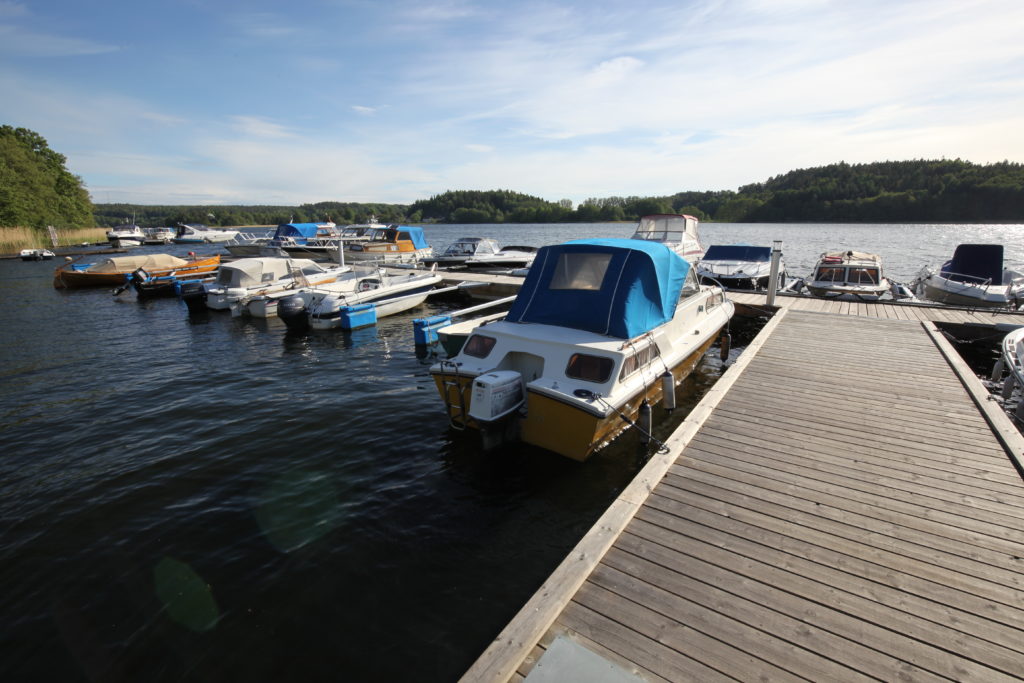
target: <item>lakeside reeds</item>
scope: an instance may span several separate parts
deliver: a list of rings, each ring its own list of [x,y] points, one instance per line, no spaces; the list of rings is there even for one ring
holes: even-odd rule
[[[53,248],[48,232],[25,227],[0,227],[0,255],[18,254],[22,249]],[[58,247],[72,246],[84,243],[106,242],[106,228],[76,228],[74,229],[57,229],[57,235]]]

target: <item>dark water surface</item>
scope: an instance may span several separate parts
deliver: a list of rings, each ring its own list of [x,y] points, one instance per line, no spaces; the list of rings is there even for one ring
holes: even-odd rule
[[[289,336],[280,322],[236,318],[217,312],[191,318],[177,300],[138,301],[130,292],[114,298],[107,289],[56,291],[51,286],[53,263],[4,260],[0,262],[0,354],[0,581],[0,675],[11,681],[334,681],[453,681],[467,668],[636,473],[637,438],[629,434],[582,465],[524,445],[483,454],[472,436],[451,430],[426,369],[436,358],[413,345],[411,318],[460,306],[457,302],[435,302],[413,313],[384,319],[374,329]],[[895,279],[910,279],[921,266],[947,258],[958,241],[1005,242],[1010,263],[1024,264],[1020,226],[811,226],[710,224],[702,227],[703,243],[786,241],[786,260],[802,275],[824,249],[847,247],[882,253]],[[462,236],[495,236],[504,243],[539,245],[584,236],[629,236],[632,225],[599,224],[586,226],[429,226],[426,234],[436,248]],[[669,418],[654,410],[663,439],[722,372],[716,347],[680,392],[680,408]],[[758,326],[737,326],[734,330],[734,358]],[[145,251],[187,252],[187,247],[145,247]]]

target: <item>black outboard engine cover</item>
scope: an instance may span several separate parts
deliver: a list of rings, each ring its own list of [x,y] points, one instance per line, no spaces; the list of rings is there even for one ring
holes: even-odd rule
[[[285,298],[278,301],[278,316],[286,325],[290,331],[303,332],[309,330],[309,324],[306,305],[302,297],[297,295],[293,295]]]
[[[180,291],[179,296],[185,302],[190,314],[195,313],[204,312],[208,309],[206,305],[207,299],[207,292],[202,282],[184,282],[180,284]]]

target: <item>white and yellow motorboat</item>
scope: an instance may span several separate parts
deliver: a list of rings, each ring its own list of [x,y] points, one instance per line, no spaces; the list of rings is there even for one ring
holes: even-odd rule
[[[476,328],[456,356],[433,365],[430,370],[454,426],[476,428],[488,433],[517,434],[522,441],[583,461],[635,421],[644,403],[654,404],[693,370],[732,316],[735,308],[718,285],[699,285],[693,266],[669,247],[658,242],[624,239],[593,239],[541,248],[507,316]]]

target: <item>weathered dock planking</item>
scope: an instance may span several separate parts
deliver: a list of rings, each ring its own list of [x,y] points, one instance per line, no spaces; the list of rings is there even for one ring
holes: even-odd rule
[[[669,439],[670,452],[655,456],[464,676],[465,681],[517,680],[536,672],[572,681],[560,658],[566,640],[604,658],[623,675],[658,681],[753,680],[1019,680],[1024,672],[1024,485],[1019,470],[1024,441],[933,325],[916,318],[866,318],[864,312],[821,300],[815,313],[784,305]]]

